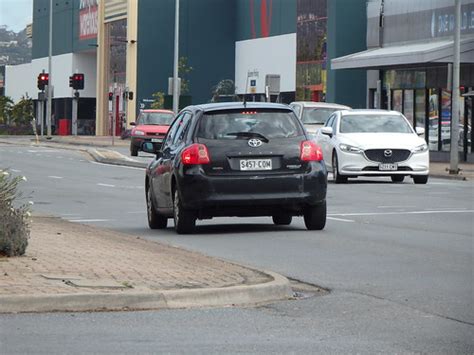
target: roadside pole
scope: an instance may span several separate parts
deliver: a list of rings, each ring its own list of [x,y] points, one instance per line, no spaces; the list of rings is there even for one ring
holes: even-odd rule
[[[461,10],[461,0],[455,0],[455,20],[454,43],[453,77],[452,102],[451,138],[450,151],[450,165],[449,174],[459,174],[459,148],[458,150],[459,142],[459,131],[460,89],[459,90],[460,82],[460,32]]]
[[[173,81],[173,112],[177,115],[179,108],[178,71],[179,55],[179,0],[175,0],[175,22],[174,45],[174,58]]]
[[[46,111],[47,119],[47,135],[50,139],[52,132],[51,127],[52,105],[52,92],[53,94],[52,85],[52,47],[53,15],[53,0],[50,0],[49,15],[49,43],[48,66],[48,73],[47,98],[47,113]]]

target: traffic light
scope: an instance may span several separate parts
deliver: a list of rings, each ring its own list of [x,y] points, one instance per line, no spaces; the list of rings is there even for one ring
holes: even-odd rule
[[[109,101],[112,101],[113,97],[113,93],[111,91],[110,93],[109,91],[108,96]]]
[[[84,74],[80,73],[76,73],[69,77],[69,86],[76,90],[80,90],[84,89]]]
[[[46,85],[48,85],[49,81],[49,74],[47,73],[41,73],[38,75],[37,82],[37,86],[39,90],[44,91]]]

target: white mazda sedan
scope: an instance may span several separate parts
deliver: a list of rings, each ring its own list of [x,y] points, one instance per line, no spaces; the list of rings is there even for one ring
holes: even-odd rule
[[[393,111],[366,109],[352,110],[337,111],[330,116],[323,127],[317,133],[316,140],[322,149],[325,163],[329,171],[333,171],[333,180],[337,183],[345,183],[349,177],[368,176],[390,176],[393,182],[402,182],[406,176],[411,176],[416,184],[426,184],[429,176],[429,150],[426,141],[420,137],[424,135],[425,129],[417,127],[415,131],[408,121],[401,113]]]

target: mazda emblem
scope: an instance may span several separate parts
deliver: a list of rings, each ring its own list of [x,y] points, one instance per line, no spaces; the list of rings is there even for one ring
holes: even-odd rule
[[[387,158],[392,156],[392,150],[386,149],[388,150],[384,150],[384,156],[387,157]]]
[[[248,141],[248,145],[251,147],[254,147],[255,148],[260,146],[264,143],[259,139],[251,139]]]

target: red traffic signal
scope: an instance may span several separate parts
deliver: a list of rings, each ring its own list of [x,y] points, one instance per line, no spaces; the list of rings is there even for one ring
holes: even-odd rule
[[[48,85],[49,81],[49,74],[47,73],[40,73],[37,78],[37,86],[39,90],[44,91],[46,85]]]
[[[84,74],[80,73],[76,73],[69,77],[69,86],[76,90],[80,90],[84,89]]]
[[[111,91],[110,93],[109,91],[108,96],[109,101],[112,101],[113,97],[113,93]]]

